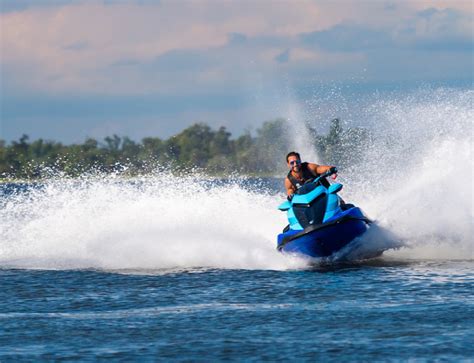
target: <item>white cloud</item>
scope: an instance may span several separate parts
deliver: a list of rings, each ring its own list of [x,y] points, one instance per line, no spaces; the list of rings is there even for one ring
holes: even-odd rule
[[[11,88],[61,93],[66,92],[108,94],[173,93],[202,91],[207,88],[215,90],[241,86],[250,75],[261,74],[263,79],[281,76],[282,71],[296,74],[313,67],[317,70],[327,69],[326,78],[338,78],[349,70],[361,68],[366,62],[367,57],[360,48],[353,54],[343,54],[340,49],[308,47],[301,44],[300,34],[334,30],[340,23],[350,30],[355,26],[365,29],[372,29],[372,33],[360,33],[369,37],[376,33],[392,35],[403,44],[415,39],[436,39],[444,37],[447,26],[455,34],[472,34],[472,16],[468,15],[454,20],[444,8],[449,7],[465,13],[472,9],[465,2],[447,1],[349,2],[345,1],[323,2],[302,0],[297,2],[275,1],[241,1],[237,2],[195,1],[127,1],[113,2],[85,1],[44,7],[36,6],[17,11],[1,14],[1,51],[2,72],[8,72],[8,84],[3,85],[7,91]],[[430,8],[438,9],[431,18],[420,18],[418,13]],[[286,63],[275,61],[287,51]],[[413,27],[414,34],[407,32],[406,23]]]

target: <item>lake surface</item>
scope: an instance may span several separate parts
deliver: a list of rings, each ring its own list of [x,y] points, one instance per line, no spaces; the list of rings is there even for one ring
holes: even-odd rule
[[[160,359],[181,361],[236,360],[312,360],[357,361],[409,359],[458,361],[472,359],[474,355],[474,302],[472,298],[474,284],[473,261],[381,261],[349,266],[318,267],[311,270],[286,271],[210,270],[169,271],[93,271],[81,270],[47,271],[0,269],[0,325],[0,361],[71,359],[96,360],[102,358],[148,361]]]
[[[443,241],[444,245],[430,244],[389,252],[375,260],[310,264],[282,256],[275,251],[275,236],[284,220],[275,207],[281,198],[279,187],[267,181],[261,194],[241,184],[206,185],[192,181],[192,194],[174,183],[173,194],[163,194],[163,182],[123,183],[101,181],[61,182],[38,186],[3,185],[1,200],[0,285],[0,361],[100,360],[105,359],[128,361],[214,361],[233,360],[256,361],[395,361],[399,360],[440,361],[472,361],[474,354],[474,264],[471,239],[462,242],[465,253],[451,258],[433,257],[432,249],[458,248],[459,241]],[[176,198],[176,190],[181,191],[182,198]],[[186,206],[194,211],[188,214]]]

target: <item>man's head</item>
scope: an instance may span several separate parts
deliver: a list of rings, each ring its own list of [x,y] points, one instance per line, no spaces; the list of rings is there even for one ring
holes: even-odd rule
[[[299,171],[301,163],[301,161],[300,154],[294,151],[293,151],[289,153],[288,153],[286,157],[287,164],[289,168],[295,171]]]

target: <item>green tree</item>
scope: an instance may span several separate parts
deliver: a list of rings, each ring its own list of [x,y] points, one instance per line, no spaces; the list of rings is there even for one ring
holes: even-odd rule
[[[237,138],[234,143],[236,169],[241,172],[246,173],[253,171],[257,166],[258,162],[255,157],[256,152],[255,149],[255,141],[251,134],[249,130],[246,130],[244,134]]]
[[[198,123],[187,128],[173,138],[178,146],[179,150],[178,162],[180,166],[189,167],[197,167],[202,168],[206,167],[207,163],[210,158],[210,146],[214,136],[214,133],[209,126],[202,123]]]
[[[7,171],[7,160],[6,162],[7,147],[6,143],[4,140],[0,139],[0,177],[6,173]]]
[[[6,158],[7,168],[6,172],[14,176],[22,178],[26,178],[30,177],[31,171],[31,159],[29,153],[29,145],[28,141],[29,139],[28,135],[24,134],[18,141],[13,141],[11,145],[7,150],[5,157]]]

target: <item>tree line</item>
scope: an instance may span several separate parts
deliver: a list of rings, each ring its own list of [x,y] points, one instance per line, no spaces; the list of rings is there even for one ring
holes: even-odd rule
[[[107,137],[100,141],[89,137],[81,144],[66,145],[59,142],[40,139],[32,141],[24,134],[19,140],[8,143],[0,139],[0,178],[28,179],[45,177],[50,173],[60,172],[69,176],[77,176],[91,171],[108,172],[126,169],[131,175],[152,172],[158,166],[180,171],[199,170],[218,175],[234,173],[253,175],[275,174],[285,168],[284,157],[289,150],[287,145],[292,145],[291,124],[283,118],[264,122],[254,135],[248,131],[234,139],[231,134],[224,126],[216,130],[204,123],[196,123],[170,138],[146,137],[139,142],[115,135]],[[371,137],[368,130],[360,128],[343,128],[339,119],[333,119],[326,135],[320,134],[314,129],[308,126],[309,139],[321,159],[326,163],[341,166],[355,162],[354,156],[359,148],[363,147]]]

